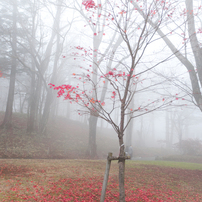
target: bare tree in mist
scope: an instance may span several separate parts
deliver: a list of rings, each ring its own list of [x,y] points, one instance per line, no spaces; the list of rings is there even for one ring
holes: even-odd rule
[[[12,113],[15,106],[13,102],[21,104],[17,107],[20,112],[27,112],[27,127],[26,132],[30,135],[34,135],[38,133],[46,133],[47,123],[49,119],[49,115],[51,108],[52,101],[54,97],[48,86],[47,88],[49,82],[56,82],[58,71],[67,59],[62,57],[62,54],[67,45],[67,35],[75,18],[72,18],[64,23],[65,8],[61,6],[63,0],[58,0],[55,5],[48,1],[32,1],[34,0],[22,1],[8,2],[2,3],[1,8],[4,15],[1,19],[2,25],[0,29],[2,36],[1,42],[2,46],[5,46],[4,50],[0,49],[5,60],[1,59],[1,68],[3,72],[10,80],[10,85],[8,95],[6,112],[2,127],[11,127],[12,119]],[[47,15],[49,19],[45,19]]]
[[[27,125],[27,133],[29,134],[33,132],[38,128],[40,132],[44,132],[47,122],[49,116],[50,106],[52,99],[51,95],[46,86],[47,85],[46,81],[45,74],[48,69],[51,59],[53,52],[55,40],[57,40],[57,45],[56,49],[58,54],[55,54],[55,63],[59,60],[58,55],[61,55],[59,48],[58,39],[56,39],[57,35],[58,29],[61,13],[61,9],[58,5],[55,16],[53,14],[53,22],[51,30],[50,38],[46,43],[46,47],[42,46],[43,45],[39,43],[42,38],[35,42],[35,39],[37,32],[38,27],[36,26],[38,22],[33,21],[32,34],[30,38],[27,39],[31,42],[30,46],[31,48],[30,53],[32,61],[32,74],[30,98],[30,108],[28,120]],[[40,102],[41,99],[46,100],[44,108],[43,115],[41,115],[41,111],[43,110],[42,105]],[[56,76],[56,66],[53,70],[52,79]],[[44,97],[40,97],[43,95],[43,91],[48,92],[48,94]],[[37,54],[37,49],[42,50],[41,54]],[[37,16],[33,16],[33,20],[37,19]],[[40,119],[40,124],[38,123]],[[37,13],[32,13],[35,14]]]
[[[180,62],[187,70],[191,84],[191,86],[188,85],[181,80],[175,80],[171,82],[175,84],[180,90],[185,92],[188,95],[193,98],[193,102],[202,112],[202,94],[201,90],[202,84],[202,59],[201,36],[202,31],[201,28],[201,22],[202,6],[201,2],[195,2],[195,4],[193,0],[185,0],[180,2],[182,10],[177,13],[181,17],[177,20],[173,19],[173,22],[176,26],[175,30],[171,27],[169,28],[170,34],[166,35],[162,29],[158,29],[157,32],[162,39],[170,50]],[[176,38],[171,36],[175,34],[182,37],[178,38],[182,45],[176,45]],[[156,25],[149,21],[152,27]]]
[[[17,2],[15,1],[13,2],[12,3],[13,12],[12,17],[12,23],[11,40],[11,47],[12,51],[11,56],[11,64],[10,79],[8,95],[7,100],[6,110],[3,122],[1,126],[1,127],[6,128],[8,129],[12,127],[12,121],[13,105],[15,89],[16,72],[17,66],[16,56],[17,54],[17,11]]]

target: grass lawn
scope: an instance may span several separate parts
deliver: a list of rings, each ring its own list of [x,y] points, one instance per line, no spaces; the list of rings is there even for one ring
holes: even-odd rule
[[[52,160],[4,159],[0,159],[0,202],[35,201],[63,202],[68,201],[84,201],[88,202],[93,201],[99,201],[100,197],[106,161],[102,160]],[[157,161],[153,162],[127,161],[126,164],[125,183],[126,195],[126,201],[136,201],[140,202],[149,201],[159,201],[157,202],[170,201],[172,202],[177,201],[188,202],[202,201],[202,165],[200,164]],[[110,176],[107,189],[106,198],[107,202],[118,201],[118,163],[113,160],[110,172]]]

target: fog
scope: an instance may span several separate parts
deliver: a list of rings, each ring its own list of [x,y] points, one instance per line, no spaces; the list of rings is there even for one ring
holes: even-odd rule
[[[136,156],[142,155],[135,149],[154,148],[167,150],[171,153],[180,151],[176,144],[189,139],[202,140],[201,85],[202,81],[201,62],[201,11],[198,7],[198,2],[193,2],[195,17],[191,16],[186,17],[182,9],[186,7],[185,1],[173,2],[164,9],[164,5],[154,5],[151,0],[146,3],[133,1],[125,8],[120,1],[108,3],[104,1],[101,7],[99,1],[94,3],[98,6],[86,7],[80,0],[72,1],[31,1],[16,0],[15,2],[8,2],[0,1],[1,18],[0,29],[1,34],[0,75],[0,90],[1,138],[6,142],[6,136],[20,134],[24,137],[39,138],[57,138],[57,134],[62,134],[66,139],[63,144],[71,137],[74,152],[84,145],[81,153],[85,150],[88,157],[93,158],[106,156],[110,150],[118,155],[122,144],[127,149],[131,144],[136,152]],[[83,137],[78,140],[76,136],[78,127],[83,133]],[[191,21],[194,17],[195,26],[191,27]],[[78,154],[73,157],[85,157]],[[75,137],[71,135],[75,129]],[[46,145],[48,151],[51,146]],[[71,151],[66,148],[64,152]],[[54,86],[50,89],[50,83]],[[157,152],[150,155],[157,155]],[[57,149],[60,147],[58,142]]]

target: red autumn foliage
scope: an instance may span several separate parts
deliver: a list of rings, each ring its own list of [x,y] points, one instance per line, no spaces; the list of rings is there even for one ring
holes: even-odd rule
[[[94,8],[95,6],[95,2],[92,0],[85,0],[81,3],[85,6],[85,10],[86,9]]]

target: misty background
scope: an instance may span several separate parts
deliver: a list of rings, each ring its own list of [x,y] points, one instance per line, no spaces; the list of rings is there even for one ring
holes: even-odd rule
[[[93,23],[98,21],[96,10],[86,11],[85,7],[80,0],[71,1],[59,0],[55,1],[47,0],[12,0],[6,1],[0,0],[0,92],[0,121],[1,126],[0,133],[1,138],[0,157],[21,157],[28,158],[49,157],[58,158],[62,157],[73,158],[99,157],[104,158],[110,150],[117,156],[119,152],[119,144],[117,135],[110,124],[99,117],[93,130],[95,142],[91,141],[89,137],[90,129],[90,115],[79,111],[83,109],[76,104],[57,96],[57,92],[49,88],[49,83],[57,85],[68,84],[77,86],[79,84],[74,75],[82,72],[81,67],[92,70],[94,62],[93,55],[90,54],[97,40],[100,44],[97,57],[99,61],[104,57],[100,67],[106,70],[112,60],[111,69],[115,68],[120,61],[128,65],[127,50],[119,32],[115,30],[113,22],[108,24],[105,17],[99,25],[106,26],[105,30],[97,31]],[[195,72],[197,79],[190,80],[190,73],[178,57],[156,31],[154,41],[145,52],[143,61],[139,64],[141,68],[134,71],[140,75],[133,91],[137,91],[131,103],[133,109],[145,108],[150,99],[156,100],[173,99],[172,103],[166,106],[137,117],[131,121],[124,134],[126,148],[132,145],[134,151],[134,156],[155,156],[165,153],[183,153],[175,145],[183,140],[193,139],[202,142],[202,116],[200,102],[195,98],[192,82],[198,82],[201,91],[200,73]],[[174,17],[176,21],[166,21],[162,29],[171,42],[186,59],[192,63],[195,69],[202,69],[202,63],[198,66],[191,40],[187,26],[189,22],[182,8],[187,8],[186,0],[178,2]],[[201,51],[202,30],[200,1],[191,1],[193,5],[195,14],[195,29],[197,34],[200,53],[198,57],[202,58]],[[119,125],[120,110],[118,107],[111,116]],[[130,38],[135,44],[138,40],[138,34]],[[142,0],[138,5],[144,7],[147,13],[146,3]],[[105,101],[106,109],[110,110],[113,106]],[[143,72],[158,63],[156,67],[144,74]],[[111,60],[113,51],[117,45],[116,54]],[[86,49],[86,55],[81,52],[81,48]],[[106,97],[111,97],[111,91],[106,93]],[[141,26],[141,20],[136,20]],[[150,90],[144,90],[149,86]],[[109,85],[106,89],[110,90]],[[101,88],[105,85],[102,83]],[[103,8],[102,12],[106,12]]]

